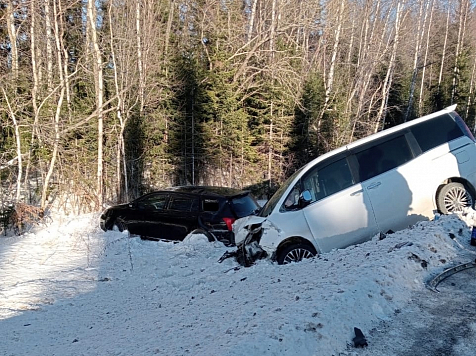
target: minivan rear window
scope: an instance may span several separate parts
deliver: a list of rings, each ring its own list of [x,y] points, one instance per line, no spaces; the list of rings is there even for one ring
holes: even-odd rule
[[[421,148],[422,152],[425,152],[445,143],[464,135],[461,129],[452,117],[448,114],[444,114],[440,116],[430,120],[425,121],[410,127],[411,132],[412,132]]]

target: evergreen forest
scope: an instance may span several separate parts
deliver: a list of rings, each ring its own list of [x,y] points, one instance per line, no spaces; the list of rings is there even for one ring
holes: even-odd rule
[[[253,190],[258,197],[265,197],[299,167],[321,154],[373,133],[455,104],[458,112],[471,129],[475,129],[476,51],[476,17],[474,0],[0,0],[0,204],[23,202],[46,209],[54,204],[65,211],[79,213],[99,210],[106,204],[128,201],[154,189],[176,185],[220,185]]]

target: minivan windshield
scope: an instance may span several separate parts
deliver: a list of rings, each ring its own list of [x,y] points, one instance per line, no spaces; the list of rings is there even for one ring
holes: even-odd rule
[[[260,212],[259,216],[263,217],[267,217],[274,209],[282,195],[293,182],[296,177],[307,165],[305,165],[299,169],[288,178],[279,188],[275,193],[267,202],[263,208]]]

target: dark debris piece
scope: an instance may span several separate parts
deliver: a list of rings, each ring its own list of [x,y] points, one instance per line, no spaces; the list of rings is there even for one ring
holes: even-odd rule
[[[354,346],[355,347],[357,348],[360,347],[362,348],[368,346],[368,344],[362,332],[359,328],[355,327],[354,326],[355,337],[353,338]]]

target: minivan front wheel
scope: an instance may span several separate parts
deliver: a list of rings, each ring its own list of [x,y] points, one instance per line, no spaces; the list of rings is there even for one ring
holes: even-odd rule
[[[311,244],[307,243],[299,243],[295,244],[286,245],[282,250],[278,252],[276,260],[279,264],[285,264],[302,261],[302,260],[307,258],[311,258],[317,255],[317,251]]]
[[[464,185],[460,183],[453,182],[445,185],[441,188],[438,194],[437,199],[437,206],[439,211],[443,214],[448,214],[454,212],[461,211],[464,207],[473,207],[474,200],[472,194],[468,191]]]

